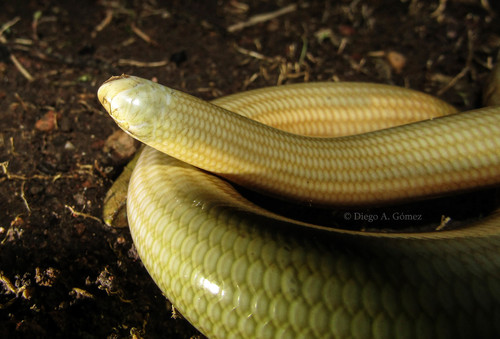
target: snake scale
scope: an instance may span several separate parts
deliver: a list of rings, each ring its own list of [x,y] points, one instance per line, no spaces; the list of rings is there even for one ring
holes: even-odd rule
[[[231,182],[274,197],[312,206],[352,206],[391,203],[497,185],[500,181],[500,106],[455,114],[451,106],[430,96],[411,90],[384,85],[353,83],[315,83],[272,87],[240,93],[215,100],[209,103],[144,79],[124,75],[107,80],[98,91],[99,100],[121,128],[147,145],[136,165],[129,186],[127,208],[130,230],[137,250],[150,275],[168,298],[192,324],[210,338],[447,338],[493,337],[500,333],[500,211],[496,211],[463,227],[439,232],[391,233],[329,229],[290,219],[265,209],[243,197]]]

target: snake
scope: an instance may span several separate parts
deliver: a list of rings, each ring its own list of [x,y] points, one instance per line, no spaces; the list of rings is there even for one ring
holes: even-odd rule
[[[127,216],[132,238],[144,266],[164,294],[189,322],[209,338],[454,338],[493,337],[500,333],[500,208],[467,222],[463,227],[415,232],[397,231],[389,232],[326,226],[291,217],[263,206],[242,192],[243,188],[283,203],[290,209],[316,207],[323,209],[345,208],[344,220],[356,218],[358,206],[383,206],[462,194],[470,190],[495,188],[500,182],[500,105],[459,113],[450,105],[430,95],[409,89],[373,83],[326,82],[285,85],[246,91],[207,102],[185,93],[136,76],[122,75],[109,78],[98,90],[99,101],[121,129],[146,145],[136,164],[128,187]],[[385,213],[375,215],[383,225]]]

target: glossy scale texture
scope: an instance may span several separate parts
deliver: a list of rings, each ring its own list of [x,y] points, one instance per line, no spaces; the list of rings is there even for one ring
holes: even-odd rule
[[[165,294],[187,319],[209,337],[290,338],[304,337],[373,338],[490,337],[500,332],[500,219],[498,212],[464,229],[416,234],[391,234],[313,229],[267,211],[247,201],[225,180],[147,147],[140,158],[130,183],[128,202],[129,223],[134,242],[147,269]],[[140,140],[185,161],[272,195],[285,195],[292,199],[323,204],[351,204],[397,200],[499,183],[500,108],[488,108],[358,136],[329,139],[302,137],[273,129],[197,99],[139,78],[123,76],[110,79],[99,91],[99,99],[121,127]],[[424,94],[388,86],[367,84],[307,84],[259,90],[214,101],[230,110],[242,110],[245,115],[287,128],[283,113],[289,107],[301,107],[292,115],[297,122],[307,116],[330,120],[336,111],[342,120],[346,115],[341,109],[325,115],[322,100],[335,97],[331,91],[341,91],[339,102],[353,102],[360,120],[380,120],[385,104],[409,121],[454,112],[449,106]],[[314,132],[321,123],[302,123],[304,134],[324,135],[324,128]],[[318,167],[343,170],[334,183]],[[250,163],[236,171],[230,166],[241,162]],[[366,104],[358,103],[370,93],[375,93]]]

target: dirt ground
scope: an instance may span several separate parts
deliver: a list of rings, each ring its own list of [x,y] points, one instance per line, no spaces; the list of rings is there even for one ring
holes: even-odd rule
[[[500,46],[499,8],[488,8],[488,2],[476,0],[432,0],[280,1],[135,1],[85,1],[28,0],[24,1],[2,1],[0,9],[0,338],[29,337],[118,338],[126,337],[163,338],[188,338],[201,336],[186,320],[172,316],[171,305],[148,276],[135,252],[128,229],[109,229],[101,220],[102,201],[107,190],[130,156],[109,148],[108,137],[118,129],[96,100],[96,91],[100,84],[112,75],[126,73],[152,79],[206,99],[268,85],[309,81],[372,81],[409,87],[439,96],[461,109],[469,109],[479,104],[483,85]],[[270,14],[260,22],[251,19],[259,14]]]

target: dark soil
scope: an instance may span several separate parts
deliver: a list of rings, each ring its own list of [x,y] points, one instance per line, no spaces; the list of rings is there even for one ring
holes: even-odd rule
[[[283,83],[311,81],[373,81],[409,87],[439,96],[461,109],[469,109],[479,104],[482,86],[490,70],[500,44],[500,26],[495,8],[488,10],[477,0],[451,0],[438,11],[438,0],[415,0],[299,1],[297,10],[230,33],[228,28],[257,14],[272,12],[290,5],[291,1],[84,1],[28,0],[22,1],[2,1],[0,8],[0,102],[0,337],[71,337],[75,338],[172,337],[186,338],[201,335],[183,319],[173,319],[171,306],[149,277],[135,253],[128,229],[110,229],[101,222],[102,201],[107,190],[127,161],[105,147],[106,139],[118,128],[99,105],[95,94],[100,84],[112,75],[127,73],[149,78],[207,99],[248,89]],[[396,61],[405,60],[403,67]]]

